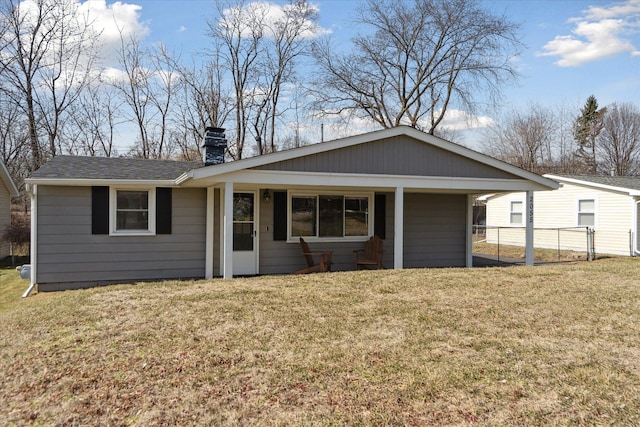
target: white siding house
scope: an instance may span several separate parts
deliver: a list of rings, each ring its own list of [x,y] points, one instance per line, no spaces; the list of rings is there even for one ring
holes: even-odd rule
[[[542,248],[556,248],[580,251],[586,250],[586,228],[593,230],[594,249],[597,254],[626,255],[640,255],[640,240],[638,234],[640,227],[640,177],[625,177],[566,175],[544,175],[562,184],[559,189],[547,192],[534,192],[534,246]],[[487,197],[487,240],[491,243],[497,242],[499,236],[500,244],[515,245],[524,245],[523,223],[519,212],[524,203],[524,193],[496,194]]]

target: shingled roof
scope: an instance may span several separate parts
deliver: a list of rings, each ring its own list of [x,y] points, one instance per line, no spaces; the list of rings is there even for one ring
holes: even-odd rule
[[[32,173],[32,178],[70,179],[86,179],[163,180],[173,180],[187,171],[204,166],[199,162],[193,162],[112,157],[56,156]]]
[[[640,190],[640,176],[619,176],[597,175],[568,175],[563,174],[561,175],[554,175],[560,178],[564,178],[583,181],[603,185],[634,190]]]

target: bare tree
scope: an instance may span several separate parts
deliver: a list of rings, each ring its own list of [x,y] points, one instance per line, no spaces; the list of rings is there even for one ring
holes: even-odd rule
[[[151,158],[150,139],[148,135],[148,129],[152,114],[150,104],[150,81],[153,77],[153,73],[144,62],[146,54],[140,45],[140,41],[134,36],[126,38],[121,34],[121,46],[118,52],[118,60],[124,74],[124,79],[115,78],[111,83],[119,92],[125,105],[129,107],[130,119],[135,123],[138,133],[139,145],[138,150],[141,158]]]
[[[268,11],[265,3],[254,2],[246,4],[244,0],[233,2],[225,0],[216,0],[220,19],[209,23],[210,36],[222,43],[221,54],[232,77],[235,101],[235,136],[228,149],[231,156],[236,159],[242,159],[250,116],[249,109],[252,101],[248,98],[249,90],[255,87],[257,79],[257,75],[260,71],[256,65],[264,36],[264,24]]]
[[[554,164],[552,168],[549,168],[549,172],[557,173],[572,174],[580,173],[583,169],[580,159],[576,156],[574,136],[574,128],[572,124],[574,117],[573,111],[575,111],[575,107],[560,105],[554,109],[553,115],[554,115],[556,127],[556,132],[554,140],[553,149]]]
[[[159,46],[154,49],[146,49],[141,46],[140,40],[133,36],[126,38],[122,36],[118,58],[122,73],[122,78],[115,77],[111,83],[117,90],[122,98],[123,106],[128,107],[130,121],[134,123],[137,129],[138,144],[132,147],[130,154],[144,158],[169,158],[174,150],[170,136],[170,117],[173,111],[176,94],[182,82],[177,67],[178,62],[174,59],[164,46]]]
[[[606,108],[606,112],[602,120],[603,127],[597,138],[596,150],[599,160],[599,164],[605,173],[612,172],[620,176],[640,174],[640,112],[637,107],[629,103],[614,103]]]
[[[511,60],[519,53],[520,43],[516,35],[517,26],[502,16],[495,16],[481,8],[477,0],[368,0],[357,21],[365,27],[366,34],[355,37],[353,51],[345,55],[335,54],[328,42],[316,44],[314,50],[321,72],[315,93],[318,108],[326,114],[338,114],[354,112],[361,117],[366,117],[385,128],[406,124],[421,128],[433,134],[448,110],[453,104],[473,113],[480,92],[485,99],[499,97],[501,85],[518,75]]]
[[[46,66],[42,68],[40,90],[36,91],[37,104],[42,120],[42,124],[47,134],[49,154],[53,156],[62,152],[62,145],[59,136],[65,123],[70,122],[67,112],[98,74],[94,72],[94,63],[96,59],[96,47],[99,34],[95,32],[88,16],[79,14],[77,3],[71,0],[58,0],[49,18],[57,21],[57,27],[51,38],[50,51],[45,57],[46,61]]]
[[[2,162],[6,165],[11,175],[14,179],[19,187],[21,187],[23,179],[28,176],[31,169],[29,167],[29,136],[27,122],[26,118],[21,110],[16,107],[15,103],[0,92],[0,153]]]
[[[488,154],[517,166],[536,173],[547,172],[554,163],[552,143],[555,136],[556,129],[553,112],[538,105],[530,105],[525,112],[514,110],[497,126],[492,129],[493,135],[486,140],[485,145]]]
[[[276,121],[282,112],[280,104],[283,88],[286,83],[294,83],[295,67],[299,58],[305,56],[309,50],[312,38],[319,33],[317,8],[306,1],[296,0],[283,7],[283,15],[268,25],[268,34],[264,54],[260,59],[260,69],[264,70],[259,83],[262,93],[255,98],[260,100],[254,119],[254,129],[257,137],[262,143],[259,148],[259,153],[276,151],[275,135],[276,131]]]
[[[204,130],[207,126],[222,127],[233,109],[233,102],[232,97],[223,86],[224,78],[224,70],[219,60],[219,56],[215,54],[210,61],[205,63],[199,68],[195,66],[188,67],[182,66],[179,70],[183,84],[179,93],[180,99],[177,103],[177,109],[172,137],[180,151],[180,158],[187,160],[202,160],[200,148],[204,135]]]
[[[35,0],[31,2],[19,2],[12,0],[2,0],[0,7],[2,50],[0,57],[0,86],[5,93],[25,115],[28,132],[32,169],[38,167],[44,161],[44,149],[54,156],[58,151],[58,138],[62,117],[90,80],[94,56],[92,47],[96,36],[85,16],[80,16],[76,3],[70,0]],[[48,143],[44,144],[41,138],[46,138]]]
[[[112,86],[102,84],[89,87],[72,107],[75,111],[71,114],[75,125],[67,127],[64,140],[64,151],[72,154],[110,157],[116,154],[115,145],[116,128],[122,121],[121,102]]]
[[[2,30],[3,48],[0,57],[0,63],[2,82],[1,86],[3,90],[13,101],[15,106],[21,109],[26,118],[32,169],[39,167],[43,160],[40,145],[36,112],[36,104],[35,93],[37,85],[38,73],[43,66],[43,59],[48,52],[52,34],[55,29],[55,23],[47,19],[55,6],[52,2],[37,0],[35,12],[30,12],[24,4],[11,0],[3,0],[2,5]]]
[[[150,145],[151,151],[152,158],[165,158],[170,157],[174,149],[174,145],[169,137],[170,131],[170,116],[173,110],[175,102],[175,98],[183,82],[180,75],[178,63],[167,50],[164,45],[160,45],[157,49],[151,56],[155,77],[150,81],[151,87],[149,94],[151,102],[155,109],[155,116],[158,118],[152,124],[153,132]]]

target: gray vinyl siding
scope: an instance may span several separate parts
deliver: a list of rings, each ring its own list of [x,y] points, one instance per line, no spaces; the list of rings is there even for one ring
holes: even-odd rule
[[[404,268],[466,266],[466,195],[426,194],[406,193],[404,197]]]
[[[508,173],[473,160],[434,146],[425,143],[406,136],[400,136],[348,147],[261,166],[255,169],[265,170],[311,172],[373,174],[404,175],[420,176],[467,177],[498,179],[511,179],[518,178]]]
[[[299,243],[288,243],[284,241],[273,241],[273,203],[266,204],[261,201],[259,242],[260,254],[259,264],[260,268],[259,274],[275,274],[292,273],[307,266]],[[333,262],[332,271],[346,271],[355,269],[353,251],[363,249],[364,242],[315,242],[308,242],[312,251],[333,251]],[[388,268],[393,267],[393,220],[394,200],[392,192],[386,196],[386,234],[384,242],[383,264]]]
[[[38,186],[38,214],[37,283],[40,291],[77,288],[112,283],[162,279],[204,277],[205,235],[205,215],[206,189],[174,189],[172,196],[172,234],[151,236],[122,236],[92,235],[91,230],[91,187],[64,187]]]

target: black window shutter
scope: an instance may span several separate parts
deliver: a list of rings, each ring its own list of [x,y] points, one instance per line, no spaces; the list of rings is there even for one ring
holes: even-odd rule
[[[92,186],[92,234],[109,234],[109,186]]]
[[[386,194],[375,194],[374,207],[374,234],[378,236],[382,239],[386,238]]]
[[[287,241],[287,192],[273,192],[273,239],[276,241]]]
[[[170,188],[158,187],[160,188],[156,188],[156,234],[172,234],[172,189]]]

